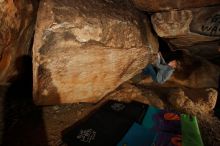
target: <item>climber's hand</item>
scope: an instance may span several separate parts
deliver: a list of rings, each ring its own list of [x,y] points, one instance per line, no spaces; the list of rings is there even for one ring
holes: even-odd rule
[[[177,66],[177,61],[175,60],[173,60],[169,62],[168,65],[175,69]]]

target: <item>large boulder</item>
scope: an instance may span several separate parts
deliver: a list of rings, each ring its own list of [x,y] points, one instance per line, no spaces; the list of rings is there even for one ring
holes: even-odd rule
[[[220,6],[217,6],[213,7],[208,7],[193,9],[177,11],[175,10],[169,12],[165,12],[157,13],[153,14],[151,18],[153,26],[158,35],[161,37],[168,39],[170,43],[171,43],[177,47],[182,47],[195,45],[202,42],[207,42],[211,41],[218,40],[220,39],[220,27],[219,23],[220,19]]]
[[[170,92],[167,97],[168,97],[168,100],[172,106],[178,109],[186,112],[191,114],[195,114],[202,113],[202,114],[211,112],[212,111],[216,104],[218,92],[214,89],[210,88],[211,89],[196,89],[182,88],[184,89],[179,88],[177,89],[170,90]]]
[[[17,75],[18,71],[15,63],[19,63],[20,58],[21,58],[25,55],[29,54],[30,56],[30,51],[29,51],[31,39],[33,35],[35,21],[36,15],[36,9],[37,5],[36,1],[26,0],[12,1],[14,0],[1,0],[0,3],[0,84],[4,84],[7,83],[10,78],[14,77],[14,75]]]
[[[208,7],[178,11],[174,10],[169,12],[165,12],[157,13],[153,14],[151,18],[153,26],[155,30],[159,36],[164,38],[166,41],[170,43],[170,46],[173,50],[178,49],[184,49],[190,51],[194,55],[200,56],[205,58],[219,65],[220,65],[219,59],[220,57],[220,27],[220,6],[214,6],[212,7]]]
[[[151,105],[161,109],[164,109],[166,105],[165,104],[163,101],[162,99],[161,101],[160,94],[162,92],[156,92],[154,89],[145,87],[146,86],[139,87],[141,86],[136,86],[128,82],[125,82],[110,94],[104,98],[107,100],[112,99],[110,100],[124,101],[128,102],[135,101]]]
[[[175,71],[174,74],[169,81],[172,82],[182,85],[186,87],[195,88],[218,88],[218,80],[220,73],[220,67],[216,65],[215,65],[208,61],[200,57],[199,57],[185,53],[187,54],[183,54],[182,58],[180,58],[178,62],[178,66]]]
[[[115,90],[112,93],[105,97],[106,100],[114,100],[118,101],[127,102],[135,101],[143,103],[148,104],[150,103],[148,98],[146,98],[145,94],[144,96],[142,90],[139,88],[133,85],[128,82],[126,82],[121,85]],[[148,94],[148,97],[152,95]]]
[[[204,0],[185,0],[159,0],[161,1],[155,0],[132,0],[136,6],[138,8],[145,11],[151,12],[168,11],[175,9],[182,10],[180,9],[195,8],[201,7],[214,5],[219,4],[220,4],[220,1],[218,0],[208,0],[210,1]]]
[[[151,32],[148,20],[135,9],[132,6],[128,1],[122,1],[112,0],[108,1],[98,0],[70,0],[63,1],[53,0],[47,0],[40,3],[37,20],[33,49],[33,89],[34,99],[36,103],[41,105],[80,102],[95,102],[99,100],[107,94],[117,88],[122,83],[128,80],[147,65],[152,53],[157,52],[158,48],[157,40]]]

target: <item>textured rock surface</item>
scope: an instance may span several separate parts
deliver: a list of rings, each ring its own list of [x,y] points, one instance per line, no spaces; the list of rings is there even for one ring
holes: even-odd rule
[[[179,62],[180,62],[178,66],[170,80],[170,82],[173,82],[177,84],[192,88],[218,88],[218,79],[220,74],[220,70],[219,66],[217,66],[206,60],[200,57],[193,56],[189,54],[184,54],[182,58],[181,58]]]
[[[193,55],[199,56],[204,58],[220,66],[220,41],[218,40],[216,41],[200,43],[197,44],[192,46],[183,47],[177,48],[180,49],[186,49]]]
[[[141,91],[144,93],[142,93],[145,97],[146,98],[149,100],[149,105],[151,105],[160,109],[164,109],[165,108],[165,104],[164,103],[161,99],[158,93],[159,92],[156,92],[152,90],[147,89],[146,91],[146,89]]]
[[[173,49],[186,49],[194,55],[200,56],[205,58],[219,65],[220,65],[220,60],[219,62],[220,54],[220,24],[220,6],[214,6],[212,7],[208,7],[193,9],[177,11],[173,10],[174,11],[166,12],[156,13],[152,15],[151,19],[155,30],[159,36],[164,38],[171,44]]]
[[[194,9],[178,11],[174,11],[157,13],[153,14],[151,18],[152,22],[153,25],[155,30],[160,37],[166,38],[170,39],[168,40],[177,47],[190,46],[203,42],[206,42],[220,39],[220,27],[219,23],[220,19],[219,15],[220,13],[220,7],[216,6],[217,7],[211,7]]]
[[[169,95],[168,96],[168,100],[175,108],[180,109],[184,111],[190,111],[192,115],[193,114],[200,113],[204,114],[205,113],[209,113],[215,106],[217,98],[217,91],[213,89],[184,89],[174,89],[176,90],[171,90]]]
[[[97,101],[120,85],[124,81],[128,80],[147,64],[151,54],[156,52],[158,47],[157,41],[151,32],[147,20],[126,1],[112,1],[94,0],[89,2],[86,0],[69,0],[61,2],[57,0],[48,0],[41,2],[38,13],[37,23],[33,49],[33,61],[34,99],[37,104],[53,104],[79,102],[93,102]]]
[[[218,0],[208,0],[210,1],[204,0],[185,0],[177,0],[173,1],[169,0],[159,0],[161,1],[153,0],[133,0],[134,3],[139,9],[144,10],[149,12],[166,11],[172,10],[175,9],[182,9],[191,8],[195,8],[220,4],[220,1]]]
[[[195,56],[185,52],[184,51],[182,56],[178,61],[178,65],[176,69],[170,79],[161,86],[170,87],[170,88],[178,86],[183,86],[191,88],[218,88],[218,80],[220,73],[220,67],[216,65],[215,65],[208,61],[200,57]],[[150,76],[146,76],[145,78],[137,76],[137,78],[141,78],[139,79],[135,79],[133,80],[138,80],[139,83],[143,85],[157,85],[157,83],[153,83],[153,81]]]
[[[127,82],[125,83],[124,83],[116,89],[116,90],[106,97],[106,98],[115,100],[120,101],[125,101],[129,102],[133,100],[134,101],[143,102],[141,103],[149,104],[149,98],[146,97],[143,93],[142,90],[141,90],[135,86]],[[151,95],[149,94],[148,94],[148,97]]]
[[[33,33],[34,23],[36,17],[35,15],[36,11],[35,8],[37,4],[36,3],[31,1],[32,0],[21,0],[17,1],[9,0],[1,0],[0,3],[0,84],[3,84],[7,82],[9,78],[15,75],[18,71],[16,68],[15,62],[19,64],[19,58],[20,58],[24,55],[29,53],[30,55],[30,50],[28,53],[28,50],[30,46],[30,41],[32,37]]]

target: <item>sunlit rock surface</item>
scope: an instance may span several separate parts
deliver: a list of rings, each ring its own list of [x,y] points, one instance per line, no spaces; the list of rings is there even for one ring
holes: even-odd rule
[[[39,8],[33,50],[33,81],[34,99],[36,103],[40,105],[79,102],[96,102],[120,85],[120,84],[129,79],[146,66],[150,58],[151,54],[157,52],[158,46],[157,41],[151,32],[147,19],[137,11],[126,1],[112,1],[94,0],[89,2],[86,0],[69,0],[65,1],[51,0],[42,1]]]
[[[182,10],[180,9],[195,8],[209,6],[215,5],[219,5],[220,3],[220,1],[218,0],[184,0],[159,0],[161,1],[155,0],[132,0],[136,6],[138,8],[145,11],[150,12],[167,11],[175,9]]]
[[[29,0],[21,0],[17,1],[9,0],[1,0],[0,3],[0,84],[5,84],[12,76],[16,75],[19,70],[17,69],[17,65],[21,59],[24,55],[30,54],[30,49],[29,51],[31,39],[32,38],[36,15],[36,9],[37,3],[33,1]]]

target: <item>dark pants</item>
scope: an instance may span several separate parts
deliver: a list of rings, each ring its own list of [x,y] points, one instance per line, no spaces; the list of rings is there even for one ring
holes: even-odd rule
[[[144,76],[145,75],[150,75],[154,81],[156,81],[157,73],[153,65],[151,64],[148,65],[148,66],[143,69]]]

